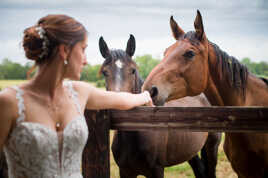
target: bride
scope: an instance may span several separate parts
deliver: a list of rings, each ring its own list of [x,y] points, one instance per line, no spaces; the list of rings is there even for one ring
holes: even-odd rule
[[[65,178],[83,178],[80,172],[82,152],[88,136],[88,130],[83,113],[85,109],[107,109],[111,108],[116,109],[126,110],[143,104],[152,105],[152,101],[148,92],[137,94],[111,92],[98,89],[84,82],[74,80],[80,80],[80,74],[83,66],[87,64],[85,52],[87,45],[87,32],[83,25],[71,17],[64,15],[49,15],[40,19],[36,25],[28,28],[24,31],[23,46],[27,58],[34,61],[38,69],[37,73],[33,79],[19,86],[12,87],[0,92],[0,150],[4,149],[7,160],[9,172],[9,177],[16,178],[54,178],[58,177]],[[67,81],[63,79],[71,79]]]

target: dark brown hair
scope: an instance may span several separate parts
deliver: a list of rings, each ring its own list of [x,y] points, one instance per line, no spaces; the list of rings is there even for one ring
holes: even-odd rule
[[[59,44],[64,44],[72,48],[77,42],[84,40],[87,32],[84,26],[73,18],[66,15],[47,15],[39,20],[37,24],[33,26],[28,28],[24,30],[23,45],[23,49],[24,47],[26,57],[31,60],[34,60],[36,63],[38,65],[49,62],[57,52],[57,48]],[[36,27],[40,27],[44,30],[44,34],[46,38],[47,38],[49,42],[46,47],[47,47],[47,53],[42,56],[43,50],[43,46],[44,38],[40,37],[40,36]]]

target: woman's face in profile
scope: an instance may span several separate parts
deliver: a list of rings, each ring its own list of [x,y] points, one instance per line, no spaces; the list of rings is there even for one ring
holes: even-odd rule
[[[79,80],[80,78],[83,67],[87,64],[86,56],[85,51],[87,47],[87,37],[86,35],[84,40],[77,43],[73,48],[71,52],[70,57],[68,61],[66,75],[66,77],[72,80]]]

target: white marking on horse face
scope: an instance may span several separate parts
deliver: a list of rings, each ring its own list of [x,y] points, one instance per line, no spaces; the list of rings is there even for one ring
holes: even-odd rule
[[[123,66],[123,64],[119,58],[115,63],[116,66],[121,69]]]
[[[122,80],[121,75],[122,74],[120,68],[119,67],[115,69],[116,71],[115,76],[116,74],[115,79],[115,91],[119,92],[122,84]]]
[[[120,59],[117,59],[115,63],[116,67],[115,71],[116,69],[115,76],[116,74],[115,79],[115,91],[120,91],[122,83],[122,76],[121,78],[122,73],[121,69],[123,68],[123,64]]]

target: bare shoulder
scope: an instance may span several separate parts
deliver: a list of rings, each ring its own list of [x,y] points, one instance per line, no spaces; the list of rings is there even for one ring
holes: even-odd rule
[[[92,85],[86,82],[80,81],[72,81],[72,85],[75,91],[78,92],[79,97],[81,102],[82,107],[85,107],[86,104],[91,97],[94,92],[96,88]]]
[[[8,107],[3,105],[7,105],[9,106],[13,104],[16,100],[15,95],[16,92],[14,90],[10,89],[5,89],[1,91],[0,94],[0,104],[4,106],[1,107]]]
[[[86,82],[80,81],[72,81],[73,88],[80,93],[89,93],[91,91],[95,89],[96,88],[92,85]]]
[[[0,134],[0,150],[2,150],[3,146],[5,143],[11,130],[13,123],[14,125],[15,120],[17,117],[17,110],[16,103],[17,105],[16,98],[16,92],[12,89],[8,88],[10,89],[6,89],[0,92]]]
[[[16,114],[17,112],[17,103],[16,94],[15,90],[8,88],[10,89],[4,89],[4,90],[0,92],[0,114],[1,112],[0,122],[1,122],[6,119],[11,119],[17,116]]]

